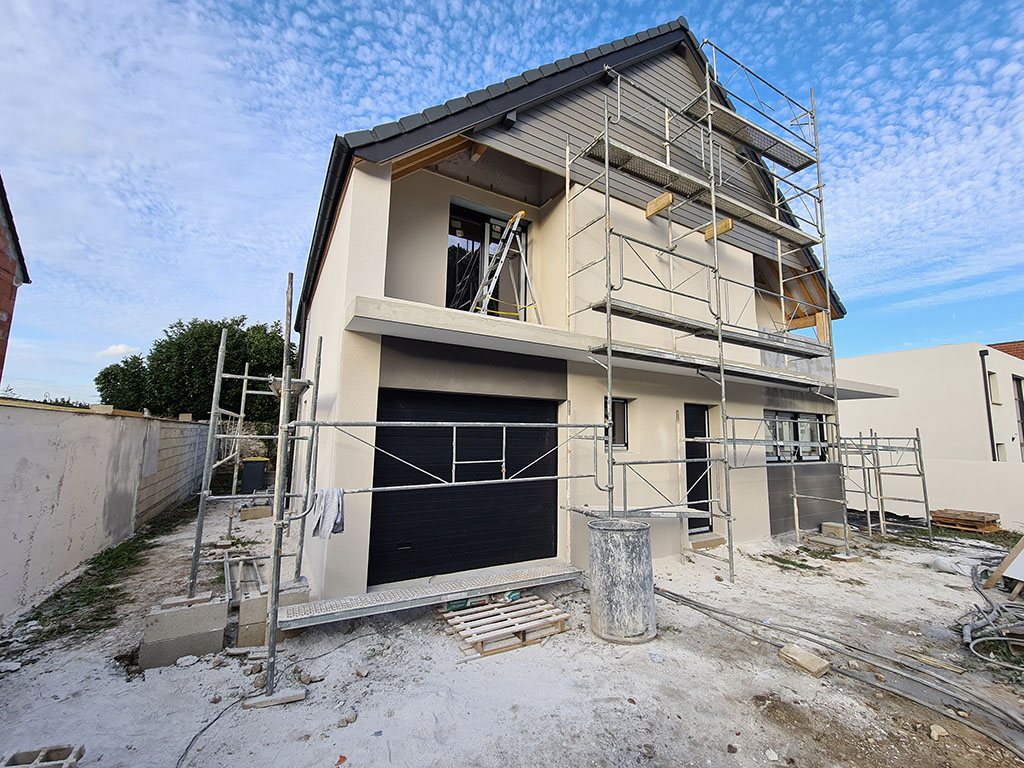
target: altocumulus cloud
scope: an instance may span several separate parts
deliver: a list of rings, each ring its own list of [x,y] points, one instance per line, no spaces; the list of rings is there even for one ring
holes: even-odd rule
[[[597,4],[572,0],[526,0],[517,3],[453,0],[239,3],[157,0],[115,3],[9,0],[0,29],[0,164],[34,281],[20,293],[4,380],[28,392],[46,389],[90,399],[99,339],[119,338],[125,348],[145,348],[175,318],[240,316],[259,321],[277,319],[284,272],[302,273],[333,135],[400,117],[541,64],[685,14],[698,37],[706,35],[794,94],[815,85],[821,124],[833,276],[844,299],[878,300],[897,307],[919,298],[931,306],[978,295],[1024,267],[1024,255],[1014,236],[1024,213],[1017,189],[1024,172],[1017,148],[1024,139],[1024,9],[1014,0],[916,3],[714,0],[689,6],[655,0]],[[975,235],[984,221],[984,242]]]

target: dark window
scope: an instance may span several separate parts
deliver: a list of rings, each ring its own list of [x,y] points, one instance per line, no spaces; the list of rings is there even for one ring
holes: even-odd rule
[[[765,410],[766,440],[773,441],[766,446],[766,461],[781,461],[785,462],[802,461],[823,461],[825,456],[823,416],[815,414],[771,411]]]
[[[1024,378],[1014,376],[1012,379],[1017,410],[1018,422],[1017,439],[1021,454],[1022,461],[1024,461]]]
[[[612,448],[628,449],[628,400],[624,398],[612,398],[611,403],[612,435]]]
[[[479,310],[473,304],[490,259],[498,258],[499,245],[508,220],[503,214],[491,215],[452,203],[450,210],[448,242],[446,293],[446,307],[467,311]],[[522,267],[526,255],[519,250],[520,241],[513,238],[503,267],[490,297],[486,302],[487,313],[495,316],[525,319],[527,311],[533,306],[525,299],[527,295],[525,273]],[[519,227],[524,248],[528,223],[522,220]]]
[[[481,266],[480,261],[485,242],[486,219],[483,215],[452,205],[448,238],[446,307],[470,311],[474,308],[471,305],[479,287]]]

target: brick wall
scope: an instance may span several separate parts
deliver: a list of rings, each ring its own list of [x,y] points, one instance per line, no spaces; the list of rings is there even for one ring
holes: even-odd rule
[[[1001,343],[997,343],[988,345],[992,348],[1021,359],[1024,359],[1024,340]]]
[[[203,423],[177,423],[162,421],[152,422],[147,441],[158,440],[154,458],[152,447],[144,464],[143,476],[139,486],[136,508],[136,526],[142,525],[154,516],[165,510],[173,507],[199,491],[201,483],[207,433],[207,425]],[[145,475],[147,469],[156,469],[151,474]]]

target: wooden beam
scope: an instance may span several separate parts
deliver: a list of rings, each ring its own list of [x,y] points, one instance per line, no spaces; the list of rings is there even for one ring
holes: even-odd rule
[[[393,162],[392,167],[392,181],[396,181],[402,178],[448,157],[464,149],[470,145],[470,141],[465,137],[457,135],[412,153]]]
[[[487,149],[487,145],[481,144],[474,144],[473,149],[471,156],[471,162],[475,163],[478,162]]]
[[[1005,572],[1017,557],[1024,553],[1024,537],[1022,537],[1001,563],[991,574],[983,584],[983,588],[991,588],[996,585]]]
[[[674,195],[670,192],[665,192],[647,203],[645,211],[646,218],[650,219],[673,204],[674,200]]]
[[[788,324],[788,329],[792,330],[816,326],[817,322],[816,315],[805,315],[793,318]]]
[[[818,312],[814,314],[815,322],[817,340],[825,345],[831,342],[831,324],[826,312]]]
[[[715,227],[708,226],[704,232],[704,238],[706,242],[711,241],[716,235],[719,237],[733,229],[734,221],[730,218],[719,220]]]

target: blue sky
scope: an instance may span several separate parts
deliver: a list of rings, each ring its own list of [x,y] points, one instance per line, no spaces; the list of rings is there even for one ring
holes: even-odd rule
[[[577,51],[685,15],[693,28],[794,94],[815,86],[821,128],[832,277],[851,314],[836,326],[837,352],[844,356],[963,341],[990,342],[1024,338],[1024,193],[1024,3],[737,2],[665,3],[649,0],[600,4],[554,0],[510,3],[448,1],[309,3],[135,0],[125,3],[6,0],[0,47],[0,164],[33,283],[20,290],[3,382],[23,396],[60,395],[95,400],[92,379],[99,368],[134,350],[145,351],[163,328],[179,317],[245,315],[260,321],[279,317],[284,276],[291,269],[301,279],[333,135],[395,118]]]

